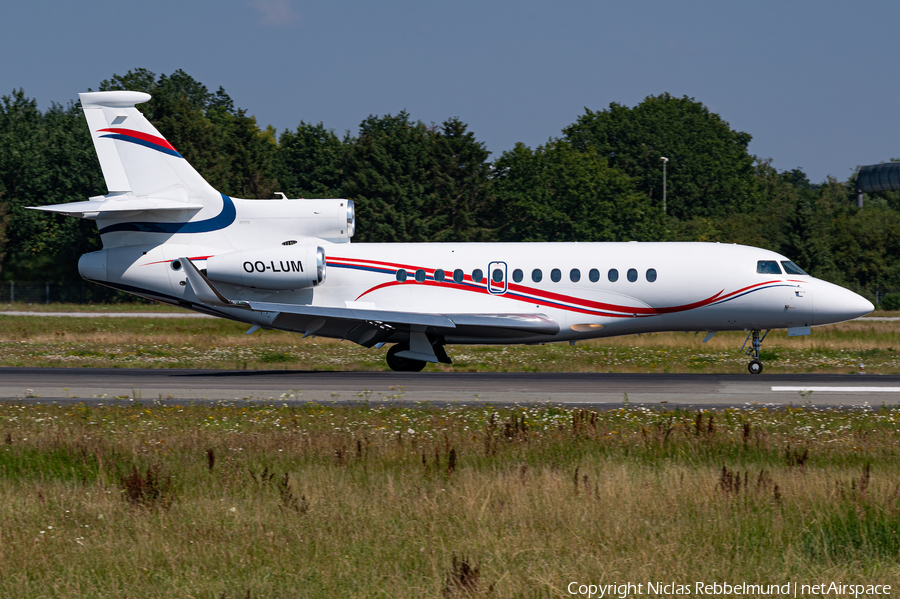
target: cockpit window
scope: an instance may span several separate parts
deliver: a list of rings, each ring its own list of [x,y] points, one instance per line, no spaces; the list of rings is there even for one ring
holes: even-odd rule
[[[786,274],[793,275],[809,275],[805,272],[801,268],[791,261],[780,261],[783,267]]]
[[[782,273],[777,261],[771,260],[760,260],[757,264],[757,274],[766,274],[781,275]]]

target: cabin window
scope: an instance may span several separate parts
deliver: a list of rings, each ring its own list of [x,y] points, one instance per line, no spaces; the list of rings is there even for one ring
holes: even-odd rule
[[[424,282],[426,279],[426,274],[424,270],[425,269],[417,269],[415,273],[415,280],[418,282]]]
[[[475,269],[472,274],[472,278],[475,283],[479,283],[482,281],[483,277],[483,271],[479,269]]]
[[[399,269],[396,273],[396,278],[398,282],[402,282],[406,281],[407,277],[407,271],[404,269]]]
[[[652,268],[647,270],[646,274],[646,278],[648,282],[655,282],[657,279],[657,271]]]
[[[443,282],[445,279],[445,272],[441,269],[439,269],[434,271],[434,280],[439,282]]]
[[[632,268],[627,271],[627,280],[630,282],[634,282],[637,280],[638,276],[637,270],[633,268]]]
[[[502,269],[497,268],[499,269],[495,269],[492,273],[492,278],[493,282],[498,283],[502,282],[503,280],[503,273]]]
[[[542,278],[542,271],[539,269],[534,269],[532,272],[532,281],[536,283],[537,283],[541,282]]]
[[[551,280],[556,283],[560,281],[561,279],[561,270],[557,268],[553,268],[551,272]]]
[[[520,269],[515,269],[512,274],[512,278],[514,282],[518,283],[522,282],[523,278],[524,278],[523,271]]]
[[[771,260],[760,260],[757,264],[757,274],[764,274],[781,275],[782,273],[778,264],[777,261]]]
[[[464,273],[462,269],[456,269],[453,273],[453,280],[457,283],[462,283],[464,279]]]
[[[791,261],[781,261],[781,263],[784,268],[785,273],[791,275],[809,275],[804,270]]]
[[[611,282],[615,282],[619,279],[619,274],[617,269],[610,269],[608,272],[608,280]]]
[[[572,269],[570,272],[570,279],[572,282],[576,282],[580,281],[581,274],[579,269]]]
[[[594,268],[589,271],[589,280],[594,283],[598,282],[600,277],[600,273],[598,269]]]

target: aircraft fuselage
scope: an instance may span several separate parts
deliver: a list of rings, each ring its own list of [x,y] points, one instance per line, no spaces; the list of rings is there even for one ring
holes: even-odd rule
[[[811,327],[852,319],[872,310],[870,302],[843,288],[807,275],[783,273],[786,257],[767,250],[738,245],[711,243],[486,243],[382,244],[346,243],[324,244],[328,274],[321,286],[297,290],[268,290],[222,283],[216,287],[232,300],[446,314],[545,314],[559,323],[559,333],[515,337],[519,343],[563,341],[658,331],[713,331]],[[174,239],[157,246],[119,246],[83,257],[81,273],[89,279],[163,301],[206,312],[211,309],[197,302],[182,270],[171,267],[184,255],[202,269],[213,256],[233,250],[179,243]],[[446,343],[510,343],[510,336],[488,337],[461,333],[445,335]],[[219,307],[214,311],[245,322],[279,328],[276,323],[239,309]],[[247,268],[290,272],[293,264],[274,255],[269,259],[262,258]],[[759,261],[776,262],[780,274],[759,274]],[[105,276],[101,271],[94,263],[105,263]]]

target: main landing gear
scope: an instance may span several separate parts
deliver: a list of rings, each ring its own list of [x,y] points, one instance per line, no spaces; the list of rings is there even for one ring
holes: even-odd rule
[[[430,362],[453,364],[444,348],[443,337],[430,337],[422,330],[413,330],[409,333],[409,341],[397,343],[390,348],[387,354],[387,363],[392,370],[404,372],[419,372]]]
[[[759,351],[762,343],[769,332],[768,330],[760,337],[760,330],[752,330],[745,341],[741,349],[743,352],[749,341],[751,346],[746,349],[745,353],[753,358],[748,365],[748,369],[751,374],[760,374],[763,370],[763,365],[759,358]]]
[[[400,352],[410,350],[409,345],[404,343],[397,343],[390,348],[387,353],[387,364],[393,371],[406,372],[418,372],[424,369],[427,363],[426,361],[412,359],[395,355]]]

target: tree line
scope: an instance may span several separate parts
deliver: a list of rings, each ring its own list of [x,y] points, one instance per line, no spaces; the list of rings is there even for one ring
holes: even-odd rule
[[[238,108],[222,87],[213,92],[181,70],[165,76],[139,68],[101,82],[99,90],[128,89],[149,92],[153,99],[138,107],[157,128],[216,189],[233,197],[270,198],[280,191],[291,197],[348,197],[356,202],[358,222],[355,242],[433,241],[717,241],[765,247],[785,254],[816,276],[872,294],[876,287],[900,289],[900,192],[871,194],[862,210],[856,207],[852,182],[830,178],[814,185],[800,169],[779,172],[770,161],[749,154],[750,133],[732,130],[728,123],[693,98],[659,94],[630,107],[615,103],[596,111],[588,108],[548,143],[532,148],[521,143],[494,158],[463,121],[452,117],[439,124],[418,122],[407,111],[365,118],[357,131],[340,136],[321,123],[300,122],[296,128],[279,133],[270,127],[263,129],[246,109]],[[75,102],[42,110],[20,89],[0,98],[0,275],[6,280],[77,280],[77,257],[102,246],[94,223],[24,209],[29,206],[79,201],[107,192],[83,114]],[[667,157],[667,210],[663,213],[661,157]]]

